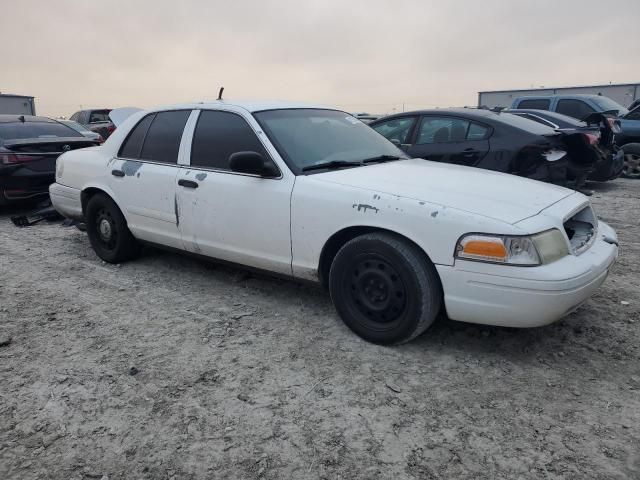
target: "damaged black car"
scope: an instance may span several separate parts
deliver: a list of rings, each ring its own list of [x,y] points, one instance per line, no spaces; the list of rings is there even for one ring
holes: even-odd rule
[[[0,205],[48,198],[48,186],[55,181],[56,158],[67,150],[99,145],[98,141],[87,138],[73,129],[57,121],[44,117],[24,115],[0,115]]]
[[[513,174],[577,189],[583,187],[587,178],[609,159],[590,130],[576,129],[557,129],[520,116],[481,109],[461,108],[414,111],[385,117],[369,124],[375,130],[399,146],[412,157],[481,168]]]

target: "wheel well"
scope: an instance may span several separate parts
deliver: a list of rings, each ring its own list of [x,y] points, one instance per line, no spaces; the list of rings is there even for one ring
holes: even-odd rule
[[[354,238],[362,235],[374,232],[387,232],[402,238],[407,241],[415,245],[428,257],[426,253],[423,249],[410,239],[393,231],[376,227],[360,226],[355,226],[346,228],[335,233],[328,239],[323,248],[320,257],[318,271],[319,279],[324,288],[328,288],[328,282],[331,265],[336,255],[342,246]]]
[[[86,207],[90,199],[95,195],[99,193],[104,194],[108,196],[106,192],[98,188],[92,187],[86,189],[81,192],[81,202],[83,217],[86,211]]]

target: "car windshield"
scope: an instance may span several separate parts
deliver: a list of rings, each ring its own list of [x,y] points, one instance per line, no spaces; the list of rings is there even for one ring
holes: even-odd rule
[[[79,133],[71,128],[58,122],[35,121],[13,122],[0,123],[0,139],[5,140],[15,140],[39,138],[74,137],[82,137]]]
[[[323,171],[308,168],[313,166],[333,162],[361,162],[368,159],[381,158],[385,159],[408,158],[400,149],[355,117],[340,111],[316,109],[284,109],[258,112],[253,114],[294,173],[300,174],[305,167],[310,171]]]
[[[594,103],[595,103],[604,111],[610,111],[615,110],[619,116],[625,115],[630,111],[624,107],[611,99],[607,97],[603,96],[598,96],[593,98]]]

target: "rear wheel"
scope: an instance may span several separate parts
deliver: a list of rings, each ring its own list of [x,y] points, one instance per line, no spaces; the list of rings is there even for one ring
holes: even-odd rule
[[[432,324],[440,310],[442,299],[441,285],[434,266],[419,248],[394,234],[381,232],[359,236],[346,243],[338,252],[332,264],[329,277],[329,288],[334,305],[344,322],[357,334],[370,342],[382,344],[395,344],[407,342],[421,334]]]
[[[88,201],[86,209],[86,229],[91,245],[99,257],[103,260],[110,263],[119,263],[134,258],[139,254],[140,246],[129,230],[125,218],[113,200],[104,194],[96,194]]]
[[[622,173],[622,177],[640,179],[640,143],[626,144],[622,148],[624,152],[624,165]]]

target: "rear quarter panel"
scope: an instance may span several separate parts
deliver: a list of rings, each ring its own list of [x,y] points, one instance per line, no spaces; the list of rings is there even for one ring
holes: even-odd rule
[[[319,180],[310,175],[297,177],[292,195],[291,204],[292,268],[295,277],[318,281],[318,270],[321,252],[325,244],[335,233],[350,227],[370,227],[394,232],[407,238],[419,246],[435,264],[452,265],[456,242],[463,234],[473,232],[485,232],[522,234],[522,230],[509,224],[442,205],[361,188],[357,188]]]

